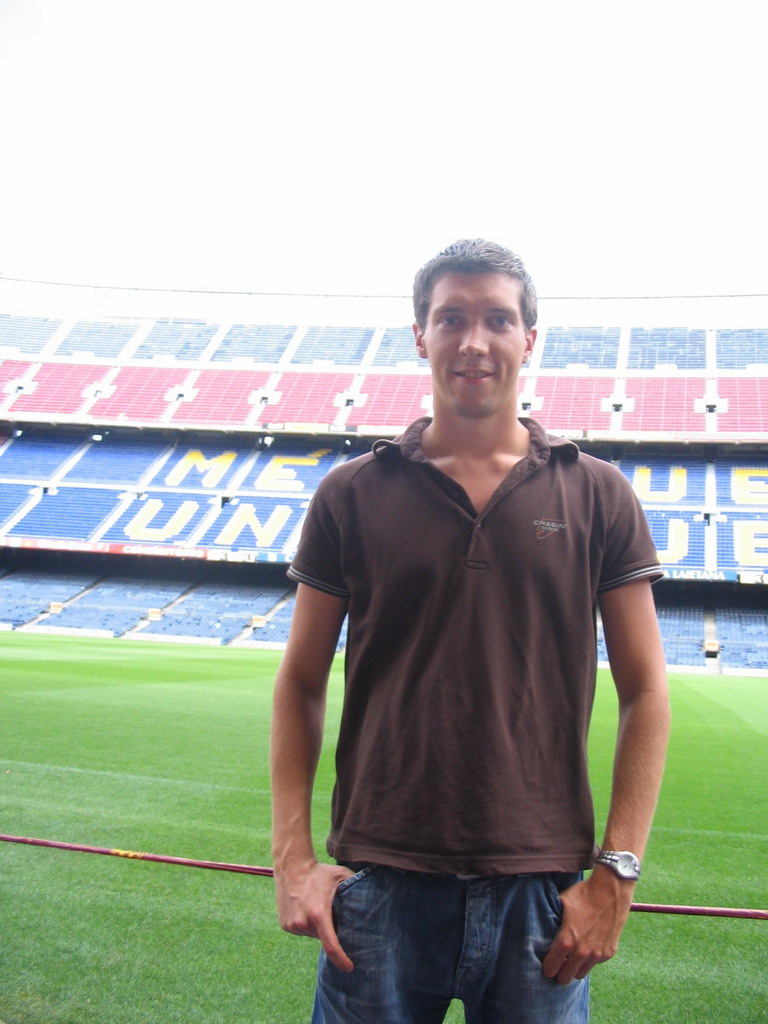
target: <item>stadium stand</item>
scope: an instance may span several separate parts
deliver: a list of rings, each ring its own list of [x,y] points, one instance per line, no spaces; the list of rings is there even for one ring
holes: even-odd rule
[[[294,599],[290,599],[271,619],[265,626],[263,632],[264,638],[267,642],[278,645],[283,644],[287,641],[294,604]]]
[[[429,375],[389,375],[371,373],[366,375],[349,411],[348,424],[363,424],[369,429],[375,426],[398,429],[397,425],[407,423],[429,413],[431,406],[432,383]]]
[[[327,373],[323,374],[290,372],[285,372],[280,377],[267,401],[261,405],[258,423],[264,427],[273,427],[278,424],[294,424],[311,428],[313,424],[326,428],[340,421],[347,407],[346,402],[354,380],[354,375],[350,373]]]
[[[210,346],[219,330],[218,325],[210,325],[202,322],[166,321],[160,320],[153,324],[149,332],[137,347],[132,356],[137,359],[157,359],[166,356],[171,356],[180,361],[193,361],[199,359]]]
[[[43,624],[58,631],[72,629],[105,632],[119,637],[149,614],[150,609],[161,608],[180,596],[189,585],[186,581],[148,581],[141,577],[113,577],[98,583],[86,590],[59,610],[51,612]]]
[[[9,528],[14,518],[22,514],[25,509],[33,504],[36,497],[35,490],[23,485],[4,482],[0,488],[0,535]]]
[[[85,442],[85,435],[69,434],[69,436],[58,436],[54,431],[35,435],[24,431],[17,437],[9,438],[0,450],[0,475],[3,481],[11,482],[19,480],[33,481],[40,484],[48,484],[66,464],[82,447]]]
[[[102,483],[115,487],[137,487],[146,474],[166,460],[173,451],[173,444],[166,438],[142,434],[138,437],[119,437],[107,435],[96,441],[90,437],[79,451],[79,456],[66,470],[65,476],[68,483],[85,485]]]
[[[707,464],[701,459],[694,459],[689,456],[673,457],[669,455],[653,454],[638,455],[625,452],[618,463],[622,471],[630,481],[643,502],[647,505],[657,502],[690,505],[698,509],[705,508]]]
[[[407,423],[431,411],[431,378],[408,326],[350,326],[148,316],[144,312],[128,317],[0,315],[0,622],[16,628],[102,629],[115,636],[182,637],[213,643],[284,643],[292,608],[283,569],[296,547],[304,515],[318,483],[334,464],[367,451],[373,436],[394,436]],[[740,618],[737,605],[749,582],[760,606],[768,572],[768,329],[628,325],[622,326],[551,326],[541,330],[531,367],[520,381],[519,413],[537,418],[550,430],[575,437],[584,449],[615,463],[632,483],[646,511],[667,578],[656,588],[665,647],[671,664],[764,669],[766,617]],[[175,560],[184,570],[168,591],[154,591],[145,577],[141,596],[124,582],[112,589],[101,584],[115,575],[101,566],[98,574],[53,572],[27,594],[18,591],[25,551],[48,552],[76,563],[78,552],[147,566]],[[253,574],[240,604],[230,575],[239,569]],[[265,611],[257,577],[275,569],[280,577],[266,589]],[[695,587],[709,588],[698,603],[689,600]],[[729,598],[721,615],[717,594]],[[216,566],[226,574],[209,582]]]
[[[147,422],[162,423],[172,414],[174,407],[172,403],[181,401],[185,393],[185,388],[190,372],[189,368],[179,368],[122,366],[110,383],[110,395],[98,396],[89,409],[90,416],[105,422]]]
[[[393,368],[419,362],[419,357],[416,350],[415,339],[412,328],[408,327],[394,329],[387,329],[383,333],[373,358],[372,365],[377,368],[384,367],[389,367]]]
[[[548,429],[585,432],[589,429],[608,431],[611,424],[611,399],[614,383],[610,378],[579,377],[563,377],[539,377],[524,383],[525,390],[520,403],[521,412],[548,425]]]
[[[230,327],[217,346],[211,357],[213,361],[262,363],[277,364],[283,355],[296,333],[296,326],[259,325],[235,324]]]
[[[645,512],[660,559],[665,566],[673,567],[677,570],[706,570],[705,522],[699,513],[680,509],[672,510],[665,510],[646,508]]]
[[[73,324],[6,315],[0,327],[7,344],[0,347],[1,414],[30,417],[40,422],[54,415],[100,426],[126,424],[153,428],[171,422],[186,428],[239,426],[297,430],[398,428],[377,405],[377,394],[399,387],[421,387],[410,378],[427,376],[426,364],[417,357],[411,328],[366,328],[232,324],[174,320],[84,321]],[[764,392],[768,375],[768,332],[764,330],[708,330],[673,327],[550,327],[543,333],[521,401],[545,420],[549,412],[558,416],[554,429],[631,439],[646,436],[728,438],[765,434],[768,422]],[[397,384],[377,376],[380,370],[395,371]],[[16,358],[25,350],[40,356],[37,363]],[[341,369],[370,375],[363,383]],[[96,362],[82,363],[84,351]],[[366,399],[372,406],[364,416]]]
[[[216,362],[237,362],[241,364],[248,362],[273,362],[287,350],[296,333],[296,327],[286,327],[282,325],[233,324],[219,342],[210,358]]]
[[[78,362],[65,364],[42,363],[26,376],[23,385],[17,386],[16,396],[8,405],[8,411],[15,416],[23,416],[30,413],[54,416],[76,414],[84,407],[90,396],[98,393],[99,385],[107,371],[103,365],[98,366]]]
[[[749,435],[764,440],[768,432],[768,401],[766,401],[766,379],[734,378],[718,378],[717,383],[718,400],[717,405],[717,415],[718,433],[730,435],[734,437]]]
[[[102,359],[117,359],[138,330],[138,323],[118,323],[102,321],[76,323],[56,347],[55,353],[58,357],[65,356],[72,356],[80,358],[85,354]]]
[[[96,488],[52,487],[39,490],[38,494],[32,496],[32,500],[23,517],[8,529],[8,537],[44,538],[88,541],[98,527],[114,509],[116,504],[116,493],[108,488]]]
[[[745,370],[751,367],[760,367],[765,368],[768,364],[768,330],[742,329],[720,330],[716,331],[717,363],[719,368],[723,370]]]
[[[684,438],[707,434],[705,381],[700,378],[668,377],[655,376],[646,378],[635,377],[626,379],[625,384],[626,399],[623,403],[622,431],[629,434],[662,433],[672,437]]]
[[[210,641],[225,644],[247,633],[249,638],[266,624],[267,618],[280,603],[289,597],[290,592],[287,583],[281,587],[274,586],[219,584],[202,584],[178,600],[159,617],[152,618],[134,634],[138,640],[160,635]]]
[[[716,613],[718,639],[720,643],[720,655],[725,665],[732,668],[768,670],[768,612],[753,609],[735,608],[719,608]]]
[[[768,472],[765,465],[731,458],[719,458],[715,466],[718,504],[720,508],[730,507],[736,509],[750,506],[768,510]]]
[[[540,364],[542,369],[566,369],[571,366],[584,366],[590,369],[613,369],[617,366],[620,335],[620,330],[616,328],[586,327],[580,328],[550,327],[546,335],[544,349]]]
[[[303,336],[293,356],[292,362],[299,364],[309,364],[321,362],[331,362],[337,365],[359,366],[365,355],[374,333],[373,328],[310,327]]]
[[[30,570],[17,570],[0,577],[0,622],[10,624],[15,627],[30,622],[56,605],[69,601],[96,582],[98,576],[93,573],[82,573]]]
[[[716,518],[717,534],[718,566],[724,571],[739,572],[741,568],[756,565],[766,566],[768,562],[768,512],[731,512],[718,514]]]
[[[631,330],[631,339],[629,351],[628,369],[652,371],[659,366],[673,366],[681,370],[697,370],[706,368],[706,332],[702,330],[690,330],[682,328],[665,328],[643,329],[636,328]]]
[[[35,355],[40,354],[50,342],[61,326],[62,321],[57,319],[0,314],[0,355],[6,350],[12,353]]]
[[[320,478],[337,462],[358,453],[333,439],[318,448],[315,441],[279,439],[267,447],[260,438],[221,438],[195,447],[192,433],[171,439],[142,432],[137,439],[109,433],[97,442],[92,435],[61,437],[24,431],[20,437],[8,439],[0,450],[0,480],[4,481],[1,522],[5,535],[125,544],[200,545],[214,549],[245,550],[286,561],[306,506]],[[690,456],[642,455],[633,449],[616,460],[643,502],[662,560],[671,570],[758,572],[765,567],[766,516],[768,512],[768,468],[746,458],[694,459]]]
[[[5,359],[0,364],[0,411],[6,414],[19,396],[28,392],[31,388],[28,379],[34,371],[35,364],[14,359]]]
[[[705,621],[705,611],[703,605],[667,604],[657,601],[657,614],[667,661],[671,664],[702,667],[704,663],[706,630]]]
[[[292,598],[280,606],[280,607],[259,632],[258,636],[254,638],[263,643],[273,646],[281,647],[287,642],[294,605],[294,599]],[[336,649],[340,651],[346,647],[347,628],[347,622],[345,618]]]
[[[184,395],[172,415],[172,423],[182,425],[217,429],[223,426],[248,424],[258,419],[267,399],[269,382],[272,376],[269,372],[245,373],[241,371],[225,369],[204,369],[189,379]]]

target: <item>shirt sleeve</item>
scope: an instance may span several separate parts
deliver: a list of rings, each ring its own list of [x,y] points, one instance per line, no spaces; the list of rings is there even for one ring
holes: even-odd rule
[[[339,526],[335,510],[340,500],[338,474],[331,471],[321,482],[310,503],[302,529],[298,548],[292,563],[287,572],[289,578],[336,596],[349,598],[350,594],[343,577],[341,567],[341,546]]]
[[[606,522],[605,546],[598,588],[599,593],[644,578],[655,582],[664,576],[643,509],[628,480],[616,467],[606,466],[607,471],[601,481]]]

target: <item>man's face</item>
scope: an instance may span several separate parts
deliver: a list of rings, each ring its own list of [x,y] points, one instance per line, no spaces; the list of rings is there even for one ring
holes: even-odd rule
[[[520,306],[520,282],[503,273],[475,274],[448,273],[439,278],[435,284],[424,330],[414,325],[417,349],[420,356],[429,360],[433,377],[435,411],[445,411],[461,417],[478,418],[517,409],[517,384],[520,367],[530,356],[536,336],[536,330],[526,330]]]

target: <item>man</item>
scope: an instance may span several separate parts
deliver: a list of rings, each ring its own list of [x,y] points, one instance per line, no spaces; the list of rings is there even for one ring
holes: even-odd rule
[[[284,930],[318,938],[322,943],[313,1024],[411,1024],[442,1021],[452,998],[462,999],[469,1024],[579,1024],[588,1020],[588,973],[615,953],[629,909],[660,786],[668,727],[667,679],[650,585],[660,574],[646,522],[628,483],[616,469],[517,415],[518,376],[536,341],[536,293],[519,257],[492,243],[471,239],[450,246],[418,272],[414,286],[415,340],[433,376],[433,417],[417,421],[396,441],[377,441],[372,452],[331,471],[316,492],[290,574],[299,584],[290,640],[276,682],[273,733],[274,859],[279,919]],[[598,603],[620,706],[611,804],[598,864],[585,748],[596,669],[594,613]],[[337,864],[318,863],[310,837],[310,802],[323,729],[326,683],[341,623],[349,612],[344,709],[337,748],[337,780],[328,848]]]

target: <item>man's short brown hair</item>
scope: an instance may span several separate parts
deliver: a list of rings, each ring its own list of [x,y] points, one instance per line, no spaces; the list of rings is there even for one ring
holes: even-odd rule
[[[475,274],[503,273],[520,281],[520,305],[526,331],[531,331],[537,322],[537,297],[535,287],[520,257],[510,250],[498,244],[481,239],[464,239],[452,243],[420,269],[414,280],[413,301],[415,318],[420,330],[425,328],[434,287],[438,279],[448,273]]]

